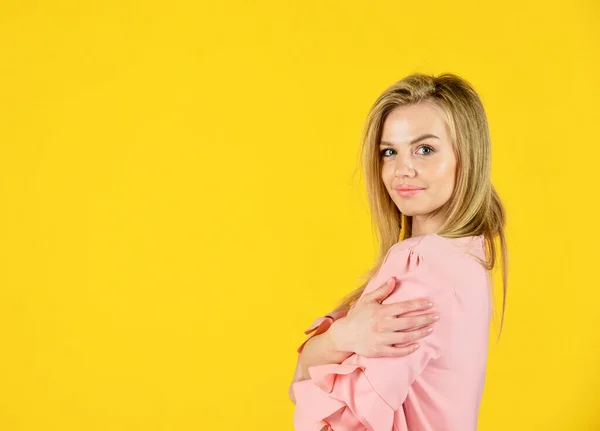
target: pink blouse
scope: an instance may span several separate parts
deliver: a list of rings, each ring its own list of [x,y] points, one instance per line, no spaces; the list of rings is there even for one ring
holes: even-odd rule
[[[370,358],[353,354],[341,363],[313,366],[308,369],[311,379],[293,382],[292,388],[296,402],[294,413],[294,427],[296,431],[320,431],[323,427],[335,431],[476,431],[479,407],[485,383],[487,353],[491,314],[491,298],[488,271],[470,255],[485,259],[483,235],[450,239],[434,234],[409,238],[397,243],[390,248],[378,273],[368,283],[362,295],[373,291],[394,275],[399,285],[382,303],[386,304],[418,298],[428,298],[435,304],[427,313],[436,311],[440,316],[432,334],[419,340],[420,348],[407,356]],[[306,339],[326,331],[334,320],[342,316],[338,314],[329,314],[316,320],[306,333],[315,332]],[[424,314],[423,310],[412,312],[406,315]],[[297,350],[302,350],[306,340]]]

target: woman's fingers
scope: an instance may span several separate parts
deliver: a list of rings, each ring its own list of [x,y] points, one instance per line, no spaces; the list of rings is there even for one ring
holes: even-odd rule
[[[400,331],[396,332],[389,332],[382,335],[381,339],[384,345],[394,346],[395,345],[403,345],[414,342],[427,336],[431,334],[435,330],[431,324],[427,326],[413,331],[407,332]]]
[[[393,319],[389,325],[389,329],[392,331],[408,331],[418,329],[426,325],[430,325],[437,322],[440,318],[439,314],[431,313],[429,314],[424,314],[407,317],[401,316]]]
[[[423,298],[417,299],[404,301],[390,304],[382,304],[384,308],[387,315],[391,315],[396,316],[407,313],[413,311],[425,310],[430,309],[433,305],[433,303],[427,299]]]
[[[367,303],[370,302],[374,302],[381,303],[393,290],[396,284],[395,277],[390,277],[385,283],[380,286],[375,290],[363,296],[359,301]]]

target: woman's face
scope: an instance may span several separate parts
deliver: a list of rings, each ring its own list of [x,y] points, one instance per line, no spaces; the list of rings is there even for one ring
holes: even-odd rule
[[[435,106],[427,102],[414,105],[398,107],[391,111],[384,121],[380,149],[382,164],[381,176],[387,190],[392,199],[400,211],[407,216],[413,216],[413,236],[416,228],[418,234],[434,233],[442,223],[442,219],[435,220],[429,219],[427,215],[447,202],[453,192],[455,184],[456,159],[448,128],[440,110]],[[411,186],[418,187],[419,191],[403,192],[395,189],[401,186]]]

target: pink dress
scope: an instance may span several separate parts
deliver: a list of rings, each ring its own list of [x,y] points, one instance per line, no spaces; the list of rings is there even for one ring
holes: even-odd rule
[[[417,298],[429,298],[435,306],[425,312],[437,312],[440,316],[432,334],[417,341],[421,347],[407,356],[370,358],[353,354],[340,364],[328,364],[309,367],[310,379],[294,382],[292,388],[296,402],[294,413],[294,427],[296,431],[320,431],[323,427],[335,431],[473,431],[477,429],[478,412],[485,381],[488,343],[492,305],[488,271],[469,254],[485,260],[483,235],[449,239],[433,234],[405,239],[393,245],[388,252],[378,273],[367,284],[363,295],[373,291],[392,276],[396,277],[397,287],[382,303],[386,304]],[[330,314],[316,320],[306,333],[315,332],[308,338],[325,331],[339,315]],[[408,315],[422,314],[426,311],[415,311]],[[305,341],[297,350],[302,351]]]

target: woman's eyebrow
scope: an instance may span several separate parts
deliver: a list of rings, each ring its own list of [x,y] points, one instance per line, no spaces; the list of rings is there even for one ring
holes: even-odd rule
[[[440,138],[435,135],[431,134],[424,134],[412,140],[409,145],[415,144],[416,143],[422,140],[430,138],[434,138],[438,139]],[[383,141],[384,140],[380,141],[380,146],[387,145],[393,145],[391,142]]]

